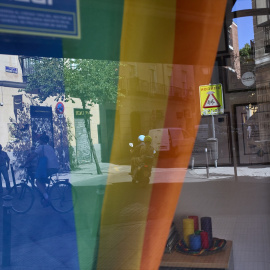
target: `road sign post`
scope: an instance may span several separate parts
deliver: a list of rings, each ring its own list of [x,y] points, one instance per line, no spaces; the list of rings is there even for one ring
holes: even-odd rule
[[[224,112],[223,93],[221,84],[211,84],[207,85],[203,85],[199,87],[200,97],[200,107],[201,115],[211,115],[212,121],[212,139],[216,139],[216,144],[218,143],[215,134],[215,128],[214,115],[217,115],[225,113]],[[215,167],[217,167],[217,162],[218,152],[213,155],[215,162]],[[216,152],[218,148],[216,146]]]
[[[64,104],[62,102],[58,102],[55,107],[55,112],[57,113],[58,117],[58,118],[60,121],[60,129],[61,133],[60,134],[61,138],[60,136],[61,146],[61,152],[62,166],[64,166],[63,147],[63,124],[62,122],[64,110],[65,108],[64,109]]]
[[[199,86],[200,96],[200,105],[201,115],[214,115],[223,114],[224,112],[223,93],[221,84],[217,84],[213,85],[209,84],[211,85],[205,85]]]

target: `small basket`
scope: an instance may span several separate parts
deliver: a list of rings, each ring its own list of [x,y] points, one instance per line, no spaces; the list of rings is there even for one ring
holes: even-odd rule
[[[205,255],[210,255],[220,251],[224,249],[227,243],[227,241],[223,239],[213,238],[213,243],[210,249],[201,249],[197,251],[192,250],[188,248],[184,240],[180,240],[178,244],[177,244],[175,248],[178,252],[188,255],[198,256]]]

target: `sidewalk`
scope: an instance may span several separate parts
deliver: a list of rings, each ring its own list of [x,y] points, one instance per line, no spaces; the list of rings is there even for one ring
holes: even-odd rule
[[[98,174],[97,172],[96,165],[95,163],[89,163],[85,164],[81,164],[79,168],[70,172],[69,177],[71,183],[75,185],[85,184],[92,185],[106,185],[107,183],[108,174],[112,175],[113,174],[126,173],[127,176],[130,169],[131,168],[127,165],[116,165],[108,163],[99,163],[99,164],[102,174]]]
[[[209,167],[209,176],[207,179],[207,171],[205,167],[195,167],[194,169],[174,168],[152,168],[152,178],[155,173],[163,173],[175,171],[182,172],[186,172],[185,182],[203,182],[219,180],[228,181],[247,181],[266,182],[270,182],[270,166],[244,166],[240,166],[236,168],[237,174],[237,179],[235,176],[235,171],[233,166],[220,167],[218,166],[217,168],[213,167]],[[103,175],[98,175],[97,172],[95,163],[91,164],[86,164],[80,165],[80,169],[71,172],[71,182],[76,181],[82,181],[91,179],[107,179],[107,175],[124,174],[128,175],[130,169],[130,165],[118,165],[107,163],[99,163]],[[130,177],[125,180],[130,182]]]
[[[49,270],[80,270],[79,266],[78,255],[76,244],[76,232],[65,235],[58,236],[51,238],[47,238],[43,240],[37,242],[33,242],[22,245],[18,247],[12,248],[11,253],[11,266],[5,267],[1,265],[1,269],[6,270]],[[69,251],[66,247],[70,247]],[[2,259],[2,251],[0,254]]]
[[[207,173],[206,168],[196,168],[192,170],[189,168],[187,176],[188,178],[188,174],[195,178],[193,181],[193,183],[195,179],[201,181],[226,180],[245,182],[263,182],[270,183],[270,167],[266,165],[264,166],[240,166],[236,168],[237,176],[236,178],[235,175],[234,166],[226,167],[209,167],[209,178],[207,178]]]

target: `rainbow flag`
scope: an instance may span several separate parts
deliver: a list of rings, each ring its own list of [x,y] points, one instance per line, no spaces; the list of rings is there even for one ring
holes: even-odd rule
[[[154,64],[167,65],[171,70],[170,81],[173,88],[173,80],[177,80],[181,66],[192,68],[192,78],[187,77],[187,84],[191,79],[195,94],[194,98],[179,99],[177,106],[189,107],[192,112],[198,104],[199,85],[207,85],[210,81],[212,68],[214,64],[226,6],[226,0],[196,0],[192,1],[176,0],[138,0],[108,1],[104,0],[94,4],[95,1],[84,1],[81,6],[82,30],[82,41],[63,41],[63,48],[64,57],[82,57],[89,53],[98,59],[111,59],[120,61],[119,76],[128,76],[121,64],[133,62],[138,64],[138,70],[142,66]],[[74,208],[77,236],[77,243],[80,269],[141,269],[150,270],[159,268],[171,224],[180,194],[193,146],[192,140],[186,152],[170,158],[170,168],[182,168],[182,170],[168,169],[162,174],[157,172],[153,174],[151,184],[144,188],[137,188],[132,186],[130,176],[126,175],[127,180],[122,182],[114,182],[117,175],[111,166],[107,179],[107,184],[98,188],[82,183],[75,186],[76,195],[79,199]],[[123,114],[126,109],[127,116],[134,109],[143,111],[141,99],[135,96],[126,97],[123,101],[119,94],[119,101],[122,105],[116,110],[114,139],[111,154],[111,163],[115,163],[121,156],[123,149],[129,146],[118,144],[122,139],[121,123],[127,120]],[[143,101],[144,106],[149,111],[155,110],[157,101],[159,107],[166,113],[161,119],[163,128],[180,125],[173,120],[174,109],[176,102],[170,95],[171,87],[166,96],[159,100],[146,95]],[[185,123],[185,128],[190,130],[192,136],[196,137],[194,126],[199,124],[200,113],[189,122]],[[159,155],[156,166],[162,168],[166,159]],[[96,181],[104,182],[104,176],[97,176]],[[201,70],[206,67],[211,71],[206,74]],[[91,40],[91,33],[96,38]],[[136,90],[137,84],[131,86]],[[119,176],[124,177],[119,171]]]

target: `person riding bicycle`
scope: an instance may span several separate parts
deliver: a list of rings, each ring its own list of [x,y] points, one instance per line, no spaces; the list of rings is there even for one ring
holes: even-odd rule
[[[32,146],[30,151],[27,156],[26,159],[24,166],[26,169],[31,181],[31,183],[33,183],[35,178],[35,174],[38,162],[38,158],[36,153],[35,152],[35,148],[36,147]]]
[[[57,173],[59,169],[59,166],[58,159],[55,153],[53,148],[48,144],[49,142],[49,138],[50,137],[45,134],[42,134],[41,138],[40,136],[40,144],[35,151],[36,154],[40,157],[45,156],[47,159],[47,178],[40,177],[36,177],[36,181],[38,189],[41,191],[45,200],[48,200],[48,195],[46,191],[46,183],[48,183],[48,177],[49,177],[53,174]],[[37,173],[36,176],[38,175]]]
[[[131,172],[128,174],[133,175],[135,169],[138,165],[139,162],[138,158],[140,157],[140,153],[141,147],[145,145],[144,141],[144,137],[146,137],[143,135],[139,135],[138,140],[139,144],[134,147],[135,148],[131,150]]]

